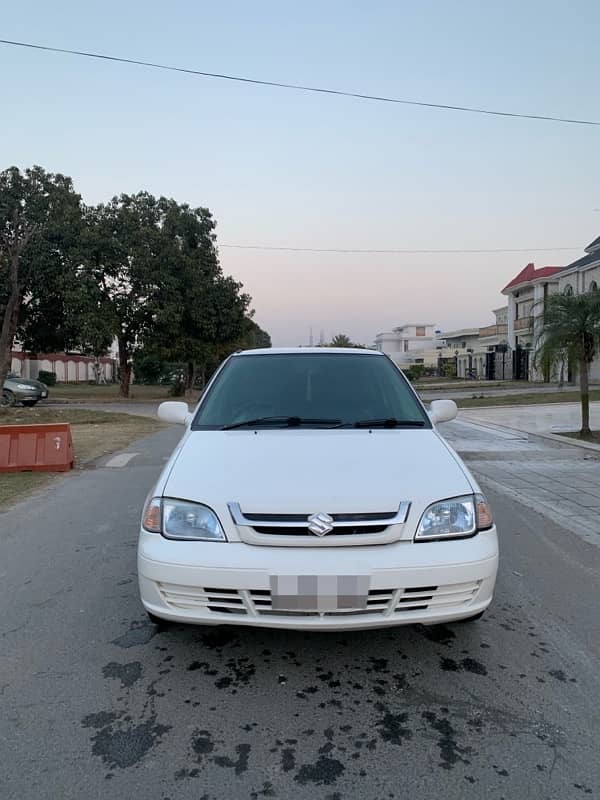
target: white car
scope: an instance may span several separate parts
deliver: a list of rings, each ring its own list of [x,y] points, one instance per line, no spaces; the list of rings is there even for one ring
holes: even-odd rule
[[[382,353],[357,349],[301,348],[243,351],[228,358],[214,376],[193,415],[185,403],[167,402],[158,409],[161,420],[186,424],[186,430],[144,506],[138,552],[138,570],[142,603],[153,622],[174,621],[201,624],[228,624],[312,630],[364,629],[415,623],[431,624],[480,618],[492,599],[498,563],[497,535],[489,505],[472,475],[434,426],[456,416],[456,405],[450,400],[433,401],[428,413],[401,371]]]

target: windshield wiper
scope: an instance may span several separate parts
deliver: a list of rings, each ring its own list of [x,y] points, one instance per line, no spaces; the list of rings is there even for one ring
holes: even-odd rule
[[[328,425],[334,427],[340,424],[340,419],[312,418],[304,418],[297,416],[267,416],[238,422],[222,426],[220,430],[230,430],[238,428],[274,424],[279,424],[285,427],[299,427],[303,425]]]
[[[426,426],[424,420],[408,420],[393,418],[382,418],[380,419],[375,419],[359,420],[350,424],[356,428],[371,428],[375,427],[388,428],[418,428]]]

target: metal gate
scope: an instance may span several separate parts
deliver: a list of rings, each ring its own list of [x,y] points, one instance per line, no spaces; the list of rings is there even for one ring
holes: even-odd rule
[[[528,380],[529,376],[529,350],[517,345],[513,357],[513,380]]]

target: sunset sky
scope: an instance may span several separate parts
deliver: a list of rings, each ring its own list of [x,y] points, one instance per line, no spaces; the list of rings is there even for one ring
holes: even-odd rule
[[[37,164],[72,176],[86,203],[99,202],[121,192],[149,191],[210,208],[216,217],[223,270],[243,282],[253,299],[257,322],[272,334],[274,345],[307,344],[311,325],[316,338],[344,331],[357,341],[370,344],[377,333],[406,321],[434,322],[444,329],[491,324],[491,309],[504,303],[499,290],[530,260],[538,266],[568,264],[600,231],[600,127],[488,116],[390,104],[237,83],[0,45],[2,88],[0,167]],[[319,86],[431,102],[600,121],[598,98],[600,3],[591,1],[420,2],[197,2],[140,0],[91,2],[24,0],[3,7],[0,37],[261,79]],[[339,254],[232,249],[225,244],[354,249],[454,249],[547,248],[546,252],[487,254]]]

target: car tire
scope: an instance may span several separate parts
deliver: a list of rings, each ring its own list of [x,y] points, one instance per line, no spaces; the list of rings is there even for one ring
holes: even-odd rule
[[[32,400],[34,401],[23,401],[22,404],[25,407],[34,407],[38,401],[36,400]]]
[[[14,407],[16,404],[16,398],[14,394],[10,390],[4,389],[0,398],[0,406],[5,407]]]
[[[160,628],[164,629],[169,627],[173,624],[170,621],[159,617],[155,615],[149,611],[146,611],[148,617],[151,623]]]

